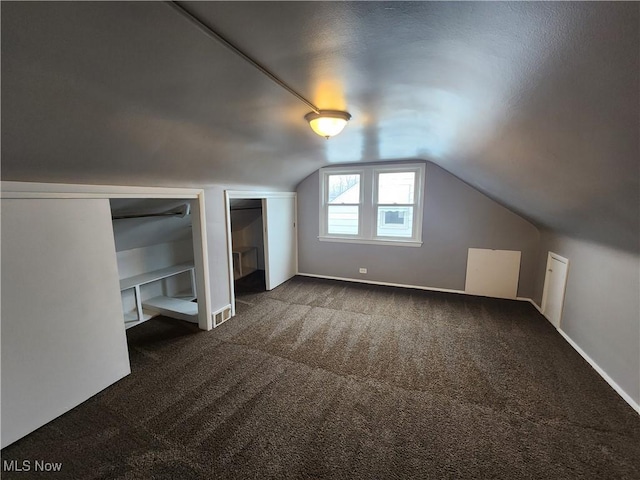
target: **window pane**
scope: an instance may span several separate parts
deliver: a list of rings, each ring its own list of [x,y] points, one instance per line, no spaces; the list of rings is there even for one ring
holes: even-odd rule
[[[342,175],[329,175],[328,182],[328,203],[336,204],[347,203],[357,204],[360,203],[360,174],[344,174]]]
[[[359,211],[359,206],[334,206],[332,205],[328,207],[327,232],[328,234],[351,235],[358,235],[359,231],[358,227]]]
[[[380,173],[378,177],[378,204],[413,204],[414,202],[415,172],[394,172],[392,173]]]
[[[392,237],[413,238],[413,207],[378,207],[377,214],[377,236],[382,237]]]

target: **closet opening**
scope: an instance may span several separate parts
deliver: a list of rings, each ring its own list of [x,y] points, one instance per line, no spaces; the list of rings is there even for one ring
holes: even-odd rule
[[[231,302],[230,317],[236,314],[236,300],[240,310],[250,308],[255,295],[261,292],[273,290],[296,274],[297,266],[296,194],[292,192],[266,192],[225,190],[225,199],[229,289]]]
[[[232,263],[236,310],[241,309],[245,306],[251,306],[253,296],[258,293],[266,291],[265,258],[264,238],[263,205],[262,199],[238,198],[230,198],[229,203],[231,234]]]
[[[193,226],[192,219],[196,200],[187,199],[137,198],[111,198],[110,202],[125,328],[134,327],[158,315],[199,324],[199,306],[197,302],[197,292]]]

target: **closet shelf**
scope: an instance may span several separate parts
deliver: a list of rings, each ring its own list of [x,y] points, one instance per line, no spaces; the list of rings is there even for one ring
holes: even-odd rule
[[[191,322],[198,323],[198,304],[190,301],[196,298],[195,281],[195,268],[193,263],[184,263],[126,278],[120,280],[120,291],[133,289],[136,303],[136,312],[126,312],[124,316],[125,328],[129,328],[139,324],[159,314]],[[181,298],[161,296],[142,301],[141,286],[147,284],[165,279],[189,271],[191,279],[191,291],[178,294]]]
[[[234,276],[234,281],[244,277],[257,270],[257,247],[253,246],[239,246],[233,248],[232,253]]]
[[[198,307],[197,303],[165,296],[157,296],[142,302],[143,308],[178,319],[188,321],[194,323],[198,323]]]
[[[184,263],[157,270],[126,278],[120,280],[120,290],[122,291],[141,285],[153,282],[159,280],[194,269],[194,263]]]

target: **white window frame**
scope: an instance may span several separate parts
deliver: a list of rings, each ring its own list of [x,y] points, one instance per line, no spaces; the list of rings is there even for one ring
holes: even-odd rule
[[[374,165],[358,167],[327,167],[320,169],[320,209],[319,234],[318,239],[322,241],[364,244],[375,244],[395,246],[418,247],[422,246],[422,226],[425,178],[425,163],[406,163],[394,165]],[[398,205],[413,207],[413,234],[411,238],[406,238],[386,236],[377,236],[378,214],[378,181],[380,173],[395,173],[397,172],[415,172],[414,203]],[[359,228],[358,235],[328,234],[328,180],[330,175],[343,175],[346,174],[361,174],[360,187]],[[387,204],[380,204],[380,206],[387,206]]]
[[[364,170],[351,168],[333,168],[331,169],[321,169],[320,203],[321,207],[320,220],[320,230],[321,234],[319,238],[332,238],[338,241],[342,239],[344,241],[351,239],[361,238],[363,230],[363,215],[364,193],[363,183],[364,179]],[[335,203],[331,204],[328,201],[328,180],[330,175],[360,175],[359,204],[339,204]],[[358,235],[338,234],[329,234],[327,221],[329,208],[330,205],[337,206],[358,206]]]

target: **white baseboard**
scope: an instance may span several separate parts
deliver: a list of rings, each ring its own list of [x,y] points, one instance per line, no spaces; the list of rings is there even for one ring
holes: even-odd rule
[[[517,300],[524,301],[531,303],[538,312],[544,316],[544,314],[540,306],[536,303],[531,298],[523,297],[518,297]]]
[[[640,405],[629,395],[593,360],[564,332],[558,328],[557,330],[563,337],[596,371],[636,412],[640,414]],[[446,289],[404,284],[400,284],[342,277],[313,274],[298,272],[297,275],[302,276],[316,278],[335,280],[377,285],[406,288],[448,293],[477,296],[460,290]],[[516,300],[530,303],[544,316],[540,306],[535,303],[531,298],[523,297],[517,297]]]
[[[610,376],[573,341],[565,332],[558,328],[557,330],[563,337],[591,366],[634,410],[640,415],[640,405],[617,384]]]
[[[422,286],[375,281],[343,277],[331,276],[306,273],[298,272],[297,275],[301,276],[308,277],[351,282],[368,284],[385,286],[416,289],[431,291],[469,295],[468,293],[460,290],[436,288]]]
[[[528,302],[532,304],[540,311],[539,307],[530,298],[524,297],[516,297],[515,299],[509,298],[495,297],[474,293],[470,293],[462,290],[438,288],[434,287],[429,287],[417,285],[403,284],[352,278],[323,275],[298,272],[297,275],[307,277],[344,281],[367,284],[414,289],[429,291],[448,293],[459,294],[468,296],[472,296],[490,298],[499,298],[507,300],[514,300]]]

